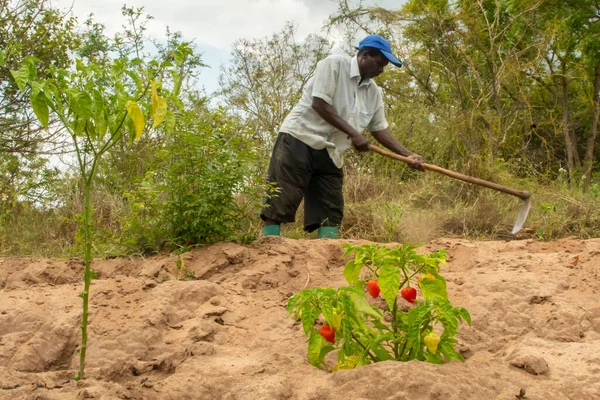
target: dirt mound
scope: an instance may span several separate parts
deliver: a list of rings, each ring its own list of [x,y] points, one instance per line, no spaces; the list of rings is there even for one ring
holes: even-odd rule
[[[467,360],[439,366],[415,361],[407,363],[388,362],[330,374],[308,365],[305,339],[300,325],[288,317],[285,306],[290,295],[306,287],[344,285],[343,268],[346,261],[340,241],[266,238],[253,245],[220,244],[208,246],[183,255],[179,268],[175,257],[98,260],[92,265],[100,277],[92,284],[87,379],[77,383],[73,379],[78,363],[81,277],[82,267],[80,260],[0,259],[0,399],[373,399],[513,399],[525,388],[527,399],[600,399],[600,305],[597,301],[600,266],[600,240],[566,240],[550,243],[532,241],[498,242],[476,242],[443,239],[429,243],[422,251],[449,250],[449,263],[443,271],[452,303],[470,310],[474,326],[461,328],[459,348]]]

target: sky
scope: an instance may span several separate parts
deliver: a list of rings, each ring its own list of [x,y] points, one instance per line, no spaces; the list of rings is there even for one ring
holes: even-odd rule
[[[182,32],[184,40],[193,41],[202,55],[202,61],[211,68],[204,68],[201,72],[199,83],[209,93],[218,89],[218,79],[221,65],[229,59],[233,43],[239,39],[258,39],[270,36],[281,29],[288,20],[294,22],[298,29],[298,38],[301,39],[311,33],[319,33],[330,15],[337,10],[338,0],[143,0],[127,0],[126,5],[134,7],[144,7],[144,12],[155,18],[147,24],[147,35],[156,38],[163,38],[168,25],[172,30]],[[111,35],[120,30],[124,21],[120,11],[126,0],[49,0],[53,7],[71,11],[82,23],[91,12],[96,21],[105,25],[107,34]],[[364,4],[377,4],[389,8],[399,7],[404,0],[371,0]]]

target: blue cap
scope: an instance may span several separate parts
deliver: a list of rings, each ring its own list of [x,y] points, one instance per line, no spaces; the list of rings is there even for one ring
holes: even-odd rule
[[[377,49],[381,51],[381,52],[390,62],[398,67],[402,67],[402,62],[397,59],[392,53],[390,42],[378,35],[369,35],[362,40],[359,45],[358,49],[369,47]]]

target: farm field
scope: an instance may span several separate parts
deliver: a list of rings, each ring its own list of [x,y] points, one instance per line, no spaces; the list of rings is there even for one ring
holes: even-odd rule
[[[363,242],[338,240],[294,240],[282,238],[264,238],[248,246],[226,243],[205,246],[183,255],[184,268],[177,268],[176,257],[126,258],[93,261],[93,269],[99,274],[91,288],[89,338],[86,373],[87,379],[77,382],[73,379],[79,363],[77,350],[80,340],[82,266],[79,260],[0,258],[0,399],[419,399],[515,399],[524,389],[526,399],[600,399],[600,304],[597,300],[600,283],[600,240],[564,239],[556,242],[520,241],[470,241],[458,239],[438,239],[427,244],[421,251],[448,250],[448,263],[441,271],[447,280],[449,297],[454,306],[466,308],[471,314],[473,326],[461,325],[458,349],[467,361],[437,365],[420,362],[385,362],[333,373],[318,369],[308,364],[306,339],[300,324],[290,318],[285,308],[290,296],[304,288],[345,285],[343,270],[348,258],[340,244]]]

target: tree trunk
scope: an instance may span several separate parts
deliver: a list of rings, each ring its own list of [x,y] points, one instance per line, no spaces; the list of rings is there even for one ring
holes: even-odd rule
[[[576,150],[570,130],[571,131],[568,104],[568,80],[563,71],[561,79],[562,87],[562,95],[560,99],[562,108],[562,125],[565,141],[565,146],[567,158],[567,164],[570,184],[572,184],[575,177],[576,161]]]
[[[584,162],[583,173],[584,175],[583,190],[584,194],[588,191],[591,181],[594,151],[597,134],[599,118],[600,118],[600,100],[599,96],[600,86],[600,64],[595,66],[593,89],[593,115],[592,124],[586,147],[586,152]]]

